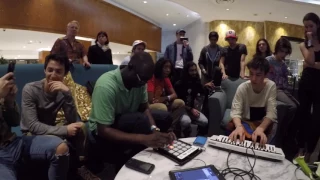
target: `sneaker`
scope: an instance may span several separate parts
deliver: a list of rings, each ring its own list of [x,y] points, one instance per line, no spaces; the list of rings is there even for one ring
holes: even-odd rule
[[[79,168],[78,169],[78,175],[84,180],[102,180],[97,176],[95,175],[89,170],[84,166],[83,166]]]

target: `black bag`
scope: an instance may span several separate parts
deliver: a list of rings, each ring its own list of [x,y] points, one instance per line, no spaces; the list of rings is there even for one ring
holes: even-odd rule
[[[90,81],[89,80],[86,84],[87,92],[88,92],[91,97],[94,89],[94,87],[96,82]]]

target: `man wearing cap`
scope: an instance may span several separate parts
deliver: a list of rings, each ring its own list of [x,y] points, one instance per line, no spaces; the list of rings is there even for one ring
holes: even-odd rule
[[[238,77],[244,78],[245,76],[245,58],[247,54],[247,50],[246,45],[238,43],[237,42],[237,38],[236,34],[234,30],[227,30],[225,39],[229,44],[230,45],[225,47],[220,60],[220,66],[223,77],[221,78],[226,79],[229,77],[236,78],[240,78]]]
[[[215,79],[221,80],[222,76],[219,66],[219,61],[221,57],[221,53],[223,49],[222,47],[217,44],[219,37],[218,33],[214,31],[213,31],[209,33],[209,38],[210,44],[206,46],[203,47],[200,53],[198,64],[201,70],[202,74],[202,83],[204,84],[214,80]],[[218,84],[214,85],[220,86],[219,82]]]
[[[147,46],[146,42],[145,42],[141,40],[136,40],[133,42],[131,54],[130,55],[125,57],[120,66],[128,65],[128,62],[129,64],[131,58],[135,53],[144,52],[146,48],[146,44]]]
[[[167,46],[164,54],[164,58],[166,59],[170,59],[173,63],[175,67],[174,77],[172,78],[172,82],[173,84],[178,81],[181,76],[184,64],[185,64],[190,61],[193,61],[193,54],[187,38],[185,38],[186,31],[182,29],[180,29],[176,31],[176,41],[173,43]]]
[[[51,54],[64,54],[68,56],[70,62],[79,63],[81,58],[83,61],[83,66],[87,67],[91,67],[87,57],[87,53],[84,46],[78,41],[75,38],[80,28],[80,26],[79,22],[74,20],[74,21],[69,22],[67,26],[67,33],[65,37],[59,38],[56,40],[51,50]]]

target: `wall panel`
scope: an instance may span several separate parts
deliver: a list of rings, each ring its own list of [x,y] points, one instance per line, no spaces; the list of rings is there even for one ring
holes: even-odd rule
[[[238,43],[246,44],[248,53],[246,60],[247,61],[251,60],[253,55],[255,54],[256,44],[256,43],[259,39],[264,37],[264,23],[262,22],[243,21],[223,20],[217,20],[215,21],[210,22],[209,26],[209,30],[218,32],[219,36],[219,39],[218,44],[222,46],[227,46],[228,44],[225,40],[225,34],[228,30],[232,29],[236,31],[238,38]]]
[[[101,0],[0,0],[0,27],[5,28],[24,29],[28,30],[41,31],[64,34],[66,31],[66,24],[74,19],[80,22],[80,28],[79,35],[81,36],[94,38],[99,31],[103,30],[107,32],[111,41],[128,45],[132,45],[133,40],[140,39],[146,41],[149,49],[161,52],[161,28],[124,10],[114,6]]]
[[[269,42],[273,52],[277,40],[282,36],[287,36],[299,38],[303,38],[304,40],[304,27],[302,26],[284,23],[279,22],[265,21],[266,38]]]

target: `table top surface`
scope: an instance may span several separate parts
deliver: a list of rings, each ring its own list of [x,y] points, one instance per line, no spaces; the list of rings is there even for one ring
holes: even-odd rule
[[[192,160],[184,165],[180,166],[176,163],[165,157],[155,152],[154,152],[150,147],[134,156],[136,159],[154,164],[155,168],[152,173],[148,175],[135,171],[123,166],[116,176],[115,180],[133,180],[131,179],[140,180],[171,180],[168,174],[170,170],[175,170],[199,167],[205,165],[204,162],[208,165],[212,164],[220,171],[224,170],[228,166],[226,165],[228,153],[227,151],[217,149],[210,146],[206,143],[204,151]],[[260,179],[265,180],[295,180],[297,179],[301,180],[308,179],[301,170],[297,170],[296,166],[287,160],[279,162],[270,161],[257,158],[256,163],[254,168],[254,172]],[[229,158],[229,163],[230,167],[240,168],[248,171],[251,169],[246,156],[236,153],[232,153]],[[183,138],[182,141],[192,144],[195,138]],[[231,175],[227,175],[225,180],[233,180],[235,176]],[[253,157],[248,158],[252,164],[254,160]]]

